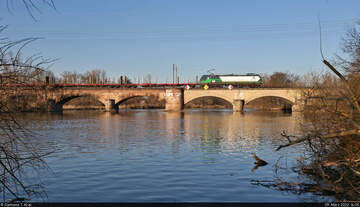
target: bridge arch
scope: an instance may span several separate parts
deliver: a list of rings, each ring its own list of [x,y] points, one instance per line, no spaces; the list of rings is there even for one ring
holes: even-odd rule
[[[279,99],[284,103],[278,105],[283,107],[280,109],[287,111],[292,111],[293,106],[295,105],[295,101],[288,97],[278,96],[266,95],[268,96],[261,96],[254,98],[246,100],[245,101],[245,106],[251,104],[251,103],[259,100],[265,98],[275,98]],[[268,105],[268,106],[273,107],[273,102]],[[266,104],[265,102],[264,104]]]
[[[233,106],[233,105],[232,101],[230,101],[226,99],[223,97],[216,96],[212,95],[203,95],[205,96],[196,97],[198,98],[193,98],[184,102],[184,106],[188,105],[186,104],[190,104],[190,103],[203,98],[214,98],[224,101],[230,105]]]
[[[63,105],[72,100],[76,98],[83,97],[92,97],[100,103],[106,106],[106,105],[102,99],[94,95],[90,94],[73,94],[63,95],[64,94],[50,97],[47,100],[48,110],[52,112],[61,113],[63,110]]]
[[[60,105],[64,106],[63,105],[72,100],[76,98],[85,97],[92,97],[104,105],[105,105],[104,101],[101,99],[93,95],[89,94],[75,94],[71,95],[63,96],[57,98],[56,100],[56,104]]]
[[[115,105],[113,106],[117,109],[119,109],[119,106],[127,101],[132,99],[135,98],[144,98],[145,100],[149,100],[150,98],[150,103],[147,104],[158,104],[162,105],[158,107],[163,108],[165,107],[165,102],[166,101],[162,99],[160,95],[148,94],[136,94],[134,95],[128,96],[126,97],[122,97],[115,100]]]
[[[231,104],[233,104],[233,99],[229,97],[223,95],[217,94],[199,94],[201,95],[192,96],[191,98],[187,99],[184,100],[184,105],[185,105],[190,102],[195,100],[196,99],[207,97],[213,97],[221,99],[226,101]]]
[[[295,97],[286,96],[270,95],[264,95],[262,96],[258,96],[250,97],[246,99],[245,100],[245,104],[247,104],[255,100],[256,100],[267,97],[274,97],[279,98],[283,100],[289,104],[294,105],[295,105]]]
[[[132,96],[127,96],[129,97],[122,98],[118,100],[116,100],[115,105],[118,106],[127,101],[134,98],[141,97],[146,97],[148,96],[139,95],[136,95]]]

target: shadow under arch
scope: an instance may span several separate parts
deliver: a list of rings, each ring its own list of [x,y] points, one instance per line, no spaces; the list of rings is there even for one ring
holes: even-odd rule
[[[233,103],[221,97],[215,96],[202,96],[189,100],[188,102],[184,103],[184,108],[204,108],[208,109],[219,108],[233,108]]]
[[[262,109],[266,108],[270,108],[280,109],[284,111],[291,112],[292,110],[292,106],[296,105],[295,104],[294,102],[286,98],[279,96],[261,96],[263,97],[258,97],[253,99],[249,101],[245,101],[245,105],[246,107],[251,106],[255,107],[254,106],[259,108],[261,105]],[[278,105],[282,105],[281,107]]]
[[[152,108],[161,109],[165,109],[165,100],[159,100],[161,99],[157,96],[151,95],[133,95],[135,96],[130,96],[122,99],[116,103],[114,107],[117,109],[121,108],[120,106],[127,102],[135,99],[139,99],[139,101],[144,101],[143,103],[139,103],[143,105],[142,106],[138,105],[137,106],[136,108]],[[138,103],[131,103],[134,104],[140,104]]]
[[[62,105],[62,106],[66,104],[75,99],[79,98],[83,98],[88,97],[99,103],[101,103],[104,107],[105,105],[105,104],[97,98],[96,97],[92,95],[87,94],[85,95],[73,95],[64,97],[60,99],[61,100],[56,103],[57,104]]]

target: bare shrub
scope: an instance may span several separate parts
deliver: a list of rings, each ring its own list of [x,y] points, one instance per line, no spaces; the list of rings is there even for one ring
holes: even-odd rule
[[[43,66],[47,65],[53,61],[38,56],[32,56],[25,58],[21,58],[21,51],[23,47],[35,40],[35,38],[29,38],[17,41],[12,41],[6,38],[0,38],[0,173],[1,175],[0,182],[2,186],[0,190],[3,194],[3,200],[6,199],[5,195],[11,195],[11,198],[18,200],[31,197],[38,194],[45,195],[41,185],[37,184],[24,182],[27,172],[31,172],[46,168],[46,164],[42,158],[50,152],[44,152],[40,153],[39,149],[31,144],[32,140],[36,135],[23,127],[13,116],[19,108],[12,107],[22,96],[25,90],[42,90],[33,85],[41,80],[46,72]],[[0,25],[0,34],[6,27]]]

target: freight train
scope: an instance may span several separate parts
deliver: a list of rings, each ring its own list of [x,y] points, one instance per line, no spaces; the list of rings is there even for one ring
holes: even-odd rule
[[[203,85],[207,85],[210,87],[221,87],[231,85],[235,87],[260,87],[262,84],[262,79],[260,75],[252,73],[249,73],[245,75],[228,74],[226,75],[217,75],[213,74],[207,75],[203,75],[200,79],[200,84]]]
[[[47,77],[45,82],[37,82],[21,84],[15,83],[2,83],[0,78],[0,84],[4,87],[45,87],[45,86],[57,88],[68,87],[95,87],[126,88],[166,88],[170,87],[183,88],[198,88],[202,87],[213,88],[223,88],[231,86],[235,88],[244,87],[258,87],[262,86],[262,80],[261,76],[257,74],[249,73],[245,75],[237,75],[233,74],[223,75],[216,75],[212,73],[210,74],[201,76],[200,80],[192,83],[137,83],[132,83],[126,79],[123,82],[122,80],[118,83],[57,83],[50,81]]]

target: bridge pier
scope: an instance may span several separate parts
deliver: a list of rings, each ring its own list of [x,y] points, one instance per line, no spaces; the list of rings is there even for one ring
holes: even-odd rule
[[[108,99],[107,101],[106,99],[105,106],[105,111],[110,112],[116,112],[117,110],[115,103],[115,100],[113,99]]]
[[[168,111],[180,111],[183,109],[184,101],[184,93],[183,89],[177,89],[173,88],[171,89],[166,89],[165,98],[166,103],[165,106],[165,110]]]
[[[292,111],[298,112],[303,111],[306,103],[306,99],[302,98],[302,94],[301,93],[297,93],[296,96],[295,102],[293,106],[292,104]]]
[[[244,103],[245,101],[241,99],[234,99],[233,102],[233,112],[243,112],[244,107]]]
[[[62,113],[63,111],[63,105],[59,103],[58,102],[57,104],[55,99],[49,99],[48,102],[48,111],[54,113]]]
[[[292,105],[291,111],[292,110],[294,112],[298,112],[303,111],[304,107],[304,104],[297,103],[297,104]]]

